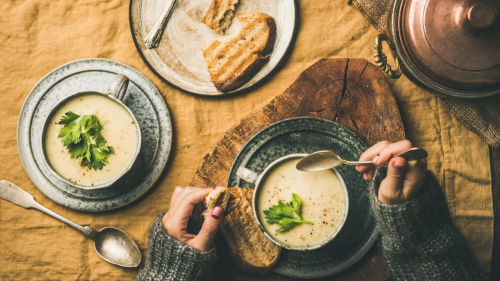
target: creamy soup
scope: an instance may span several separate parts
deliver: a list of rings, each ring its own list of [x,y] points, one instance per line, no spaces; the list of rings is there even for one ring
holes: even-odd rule
[[[59,108],[52,118],[51,122],[48,126],[45,138],[45,148],[47,157],[54,170],[60,175],[66,179],[79,185],[86,186],[100,185],[111,181],[124,172],[130,164],[137,150],[138,138],[138,132],[134,120],[127,110],[118,103],[108,98],[95,94],[90,94],[75,97],[71,99]],[[101,170],[91,170],[85,166],[79,165],[76,159],[71,159],[70,155],[58,136],[60,129],[64,126],[56,124],[67,111],[71,111],[81,116],[86,115],[95,114],[99,120],[103,127],[101,134],[107,142],[107,146],[111,146],[115,149],[115,154],[109,155],[107,165]]]
[[[267,232],[280,242],[291,247],[310,247],[319,243],[326,239],[332,232],[336,231],[344,215],[346,203],[344,191],[340,180],[334,171],[329,170],[317,172],[304,172],[296,170],[296,165],[300,158],[294,158],[283,162],[269,171],[262,181],[258,197],[258,215]],[[276,233],[276,230],[280,228],[280,225],[267,223],[263,211],[268,209],[273,205],[277,205],[279,200],[285,203],[292,201],[292,193],[298,194],[302,202],[302,220],[309,221],[313,223],[312,225],[306,224],[301,224],[286,232]]]

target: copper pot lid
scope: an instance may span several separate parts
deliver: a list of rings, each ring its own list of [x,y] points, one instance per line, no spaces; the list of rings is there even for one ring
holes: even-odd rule
[[[395,40],[401,40],[405,54],[416,65],[419,72],[438,83],[451,89],[470,90],[479,90],[500,86],[500,0],[407,0],[402,2],[399,12],[399,38]]]

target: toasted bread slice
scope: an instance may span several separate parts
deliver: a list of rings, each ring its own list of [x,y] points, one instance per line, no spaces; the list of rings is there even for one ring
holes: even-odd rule
[[[205,199],[205,203],[206,209],[201,215],[206,216],[214,207],[219,206],[226,211],[232,195],[232,193],[226,188],[225,187],[221,187],[211,192]]]
[[[276,37],[276,24],[273,18],[265,14],[259,13],[253,13],[251,14],[237,14],[242,26],[241,31],[235,36],[224,42],[214,41],[206,48],[202,50],[212,81],[217,89],[222,92],[230,92],[242,86],[250,80],[269,60],[268,56],[272,52]]]
[[[215,31],[221,34],[224,34],[224,32],[231,24],[232,20],[234,16],[236,5],[238,2],[238,0],[213,0],[211,5],[204,17],[202,21],[205,24]]]
[[[233,195],[228,206],[220,228],[229,246],[230,255],[237,266],[246,271],[263,274],[268,272],[278,261],[281,250],[282,249],[267,238],[257,224],[253,216],[252,207],[251,205],[254,188],[237,188],[228,188]]]

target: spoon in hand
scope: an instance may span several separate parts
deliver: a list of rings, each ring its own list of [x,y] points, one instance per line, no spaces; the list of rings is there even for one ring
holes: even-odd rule
[[[329,150],[324,150],[315,152],[307,156],[302,159],[296,164],[296,168],[301,171],[320,171],[334,168],[340,166],[341,164],[352,165],[369,165],[373,164],[373,161],[348,161],[341,158],[338,154],[333,151]],[[429,155],[424,149],[418,148],[412,148],[408,150],[399,154],[395,155],[396,156],[404,158],[408,161],[425,159]]]
[[[138,247],[131,237],[119,229],[107,227],[97,231],[88,226],[81,226],[67,219],[44,207],[36,201],[30,194],[13,184],[4,180],[0,180],[0,198],[24,208],[29,209],[36,209],[57,219],[73,227],[81,232],[86,237],[93,239],[95,242],[95,249],[102,258],[110,263],[124,267],[137,267],[141,261],[141,254]]]

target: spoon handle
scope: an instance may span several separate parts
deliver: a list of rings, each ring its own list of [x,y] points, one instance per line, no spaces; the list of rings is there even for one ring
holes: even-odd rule
[[[369,165],[373,164],[373,161],[350,161],[344,160],[343,163],[347,165]]]
[[[148,49],[152,49],[157,48],[159,44],[163,34],[164,30],[171,15],[174,7],[177,2],[177,0],[169,0],[167,3],[166,7],[162,14],[160,18],[148,34],[146,35],[145,40],[145,44]]]
[[[399,154],[395,155],[396,156],[404,158],[408,161],[425,159],[428,155],[428,154],[424,149],[418,148],[412,148]],[[343,163],[347,165],[369,165],[373,164],[373,161],[351,161],[343,160]]]
[[[33,196],[15,185],[5,180],[0,180],[0,197],[6,201],[27,209],[34,209],[38,210],[59,220],[73,227],[78,230],[86,237],[93,238],[96,233],[91,227],[87,226],[84,227],[73,222],[46,208],[37,202],[35,200]]]

